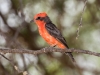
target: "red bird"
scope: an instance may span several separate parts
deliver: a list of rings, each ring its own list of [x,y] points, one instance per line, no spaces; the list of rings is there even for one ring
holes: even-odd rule
[[[45,12],[37,14],[34,16],[34,22],[37,24],[40,35],[43,37],[46,42],[52,46],[56,46],[62,49],[68,48],[67,49],[69,48],[66,42],[66,41],[59,30],[52,22]],[[72,52],[66,52],[67,55],[71,58],[73,62],[75,61],[72,54],[70,53]]]

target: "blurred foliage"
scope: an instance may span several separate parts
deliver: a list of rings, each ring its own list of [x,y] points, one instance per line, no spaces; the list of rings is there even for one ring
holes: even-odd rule
[[[41,37],[38,32],[38,31],[37,27],[35,23],[30,23],[30,22],[33,18],[34,15],[40,12],[46,12],[54,24],[59,28],[66,40],[69,47],[72,48],[82,49],[86,49],[99,52],[100,46],[99,47],[100,41],[100,0],[87,0],[87,2],[85,10],[82,17],[83,18],[82,23],[82,27],[80,28],[79,35],[78,39],[76,41],[77,28],[79,27],[79,23],[82,11],[83,11],[84,4],[85,0],[0,0],[0,47],[14,48],[18,48],[22,49],[25,48],[35,50],[40,49],[44,47],[49,46]],[[21,70],[26,71],[31,75],[100,75],[100,59],[97,57],[92,56],[88,55],[73,53],[74,56],[76,61],[76,67],[67,56],[61,53],[49,53],[45,54],[41,54],[36,56],[27,54],[3,54],[8,58]],[[0,59],[0,75],[21,75],[23,74],[19,73],[15,70],[13,65],[8,61],[1,56]]]

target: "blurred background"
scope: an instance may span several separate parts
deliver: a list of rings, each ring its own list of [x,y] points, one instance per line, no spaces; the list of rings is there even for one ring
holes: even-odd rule
[[[5,48],[30,49],[35,50],[50,46],[39,36],[37,27],[35,23],[30,23],[30,22],[33,18],[34,15],[41,12],[46,12],[54,24],[59,28],[66,40],[69,47],[70,48],[80,49],[84,49],[96,52],[100,52],[100,4],[100,0],[87,0],[87,3],[82,18],[83,18],[82,23],[82,27],[80,28],[79,35],[78,39],[76,39],[77,33],[77,28],[79,27],[80,17],[81,17],[85,2],[84,0],[0,0],[0,46],[1,48]],[[73,53],[77,66],[74,66],[69,57],[63,54],[58,52],[53,52],[55,53],[40,54],[36,56],[31,54],[12,54],[8,53],[4,55],[12,61],[20,70],[29,72],[28,73],[28,75],[100,75],[100,59],[99,57],[83,54]],[[0,75],[21,75],[14,68],[9,61],[4,58],[0,55]]]

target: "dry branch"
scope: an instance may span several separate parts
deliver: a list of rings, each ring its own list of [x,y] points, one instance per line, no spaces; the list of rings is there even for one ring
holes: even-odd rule
[[[92,55],[100,57],[100,53],[93,52],[88,50],[74,49],[62,49],[51,47],[46,47],[44,48],[39,50],[35,50],[21,49],[14,49],[4,48],[0,48],[0,52],[3,53],[17,53],[24,54],[24,53],[37,55],[38,54],[46,53],[51,52],[71,52],[80,53]]]
[[[76,39],[78,39],[80,27],[82,27],[82,22],[83,18],[82,17],[85,10],[86,4],[87,4],[87,0],[85,0],[84,6],[82,11],[80,19],[79,26],[77,29],[77,34]]]

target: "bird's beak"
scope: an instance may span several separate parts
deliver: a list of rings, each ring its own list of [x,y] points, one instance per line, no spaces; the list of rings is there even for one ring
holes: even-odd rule
[[[34,20],[31,20],[30,23],[34,22]]]

